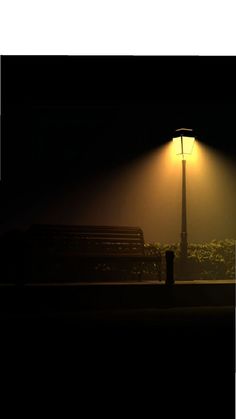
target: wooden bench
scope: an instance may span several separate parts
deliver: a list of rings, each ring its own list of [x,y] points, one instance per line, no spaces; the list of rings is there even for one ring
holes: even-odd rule
[[[38,282],[73,282],[105,280],[111,280],[144,279],[151,271],[156,279],[161,279],[161,256],[158,251],[154,254],[146,254],[144,243],[143,231],[139,227],[91,226],[57,225],[32,225],[27,233],[27,238],[26,265],[28,266],[27,275],[29,281]]]

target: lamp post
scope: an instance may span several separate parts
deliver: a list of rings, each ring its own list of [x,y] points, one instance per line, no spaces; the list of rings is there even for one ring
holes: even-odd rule
[[[185,128],[175,130],[173,138],[176,154],[181,156],[182,160],[182,202],[181,225],[181,233],[180,252],[183,271],[186,266],[188,242],[187,241],[187,210],[186,187],[186,159],[188,155],[192,154],[194,144],[195,136],[193,130]]]

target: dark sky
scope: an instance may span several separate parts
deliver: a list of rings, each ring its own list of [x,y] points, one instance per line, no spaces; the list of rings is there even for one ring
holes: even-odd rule
[[[235,57],[38,57],[2,57],[2,180],[0,184],[1,200],[1,225],[32,207],[34,203],[46,199],[59,189],[73,183],[84,189],[89,179],[94,179],[102,173],[109,176],[109,170],[120,166],[170,140],[173,130],[182,126],[194,128],[203,142],[217,149],[235,162],[235,85],[236,63]]]

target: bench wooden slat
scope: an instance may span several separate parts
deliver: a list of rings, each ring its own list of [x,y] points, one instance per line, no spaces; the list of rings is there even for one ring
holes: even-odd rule
[[[160,266],[161,260],[160,255],[145,255],[144,240],[143,230],[139,227],[121,226],[106,226],[40,225],[32,225],[27,234],[29,246],[32,257],[32,275],[37,277],[40,281],[40,275],[47,275],[49,280],[55,279],[59,276],[63,277],[67,276],[71,279],[84,279],[89,276],[96,280],[95,277],[111,279],[112,275],[123,280],[123,275],[135,275],[140,278],[143,270],[142,265],[148,262]],[[158,271],[160,277],[160,268]]]

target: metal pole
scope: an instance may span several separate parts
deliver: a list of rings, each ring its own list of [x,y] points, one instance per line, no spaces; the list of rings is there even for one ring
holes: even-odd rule
[[[184,262],[187,258],[187,214],[186,193],[186,160],[183,159],[182,162],[182,217],[181,238],[181,257]]]

